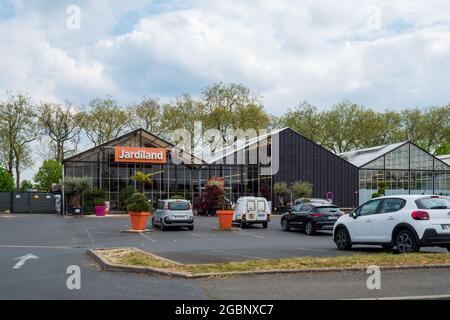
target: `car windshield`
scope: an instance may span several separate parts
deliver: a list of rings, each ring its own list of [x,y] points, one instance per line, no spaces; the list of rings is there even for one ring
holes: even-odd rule
[[[190,205],[189,202],[183,201],[177,201],[175,202],[169,202],[169,209],[172,210],[188,210],[190,209]]]
[[[447,200],[443,198],[426,198],[422,199],[419,199],[415,201],[419,209],[450,209],[450,202]]]
[[[322,207],[317,207],[312,211],[319,213],[329,213],[340,212],[339,208],[334,206],[326,206]]]

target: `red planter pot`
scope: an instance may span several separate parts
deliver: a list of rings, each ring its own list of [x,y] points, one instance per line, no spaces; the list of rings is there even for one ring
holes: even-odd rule
[[[218,217],[219,221],[219,226],[221,230],[228,230],[232,228],[232,221],[234,213],[234,211],[232,210],[218,210],[216,213]]]
[[[150,214],[150,212],[129,212],[130,217],[131,221],[131,226],[132,230],[140,231],[143,230],[147,229],[148,221]]]
[[[105,216],[106,214],[106,206],[95,206],[95,212],[96,216]]]

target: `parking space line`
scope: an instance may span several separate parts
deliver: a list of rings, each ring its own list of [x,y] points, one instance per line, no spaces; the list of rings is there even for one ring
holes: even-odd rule
[[[209,237],[202,234],[191,232],[192,233],[188,233],[191,235],[202,238],[208,240],[213,240],[213,239]]]
[[[83,225],[84,231],[86,232],[91,242],[91,243],[95,245],[95,242],[90,233],[86,227],[84,223]]]
[[[149,240],[153,242],[156,242],[156,240],[149,237],[143,233],[139,233],[140,235]]]
[[[0,245],[0,248],[27,248],[46,249],[80,249],[78,248],[73,247],[57,246],[47,246],[31,245],[33,246],[27,245]]]
[[[241,234],[256,238],[257,239],[265,239],[265,237],[255,235],[250,233],[244,232],[240,232],[237,234]]]

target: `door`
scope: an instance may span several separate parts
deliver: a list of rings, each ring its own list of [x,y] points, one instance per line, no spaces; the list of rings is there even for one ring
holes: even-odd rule
[[[164,201],[159,201],[156,209],[154,215],[154,220],[157,224],[161,224],[161,220],[163,215],[164,207]]]
[[[292,227],[296,228],[299,226],[300,222],[300,212],[302,205],[303,204],[296,204],[288,215],[288,219],[289,223]]]
[[[297,218],[299,222],[299,226],[301,226],[301,228],[305,228],[307,220],[308,220],[310,212],[311,212],[312,208],[312,206],[307,204],[303,204],[300,209],[300,211]]]
[[[379,205],[380,207],[381,200],[371,200],[357,209],[356,212],[356,218],[351,221],[348,226],[351,238],[353,242],[373,242],[373,233],[372,226],[374,217],[378,211]]]
[[[392,237],[392,233],[398,221],[398,214],[401,209],[405,206],[406,201],[402,199],[396,198],[385,198],[382,202],[379,210],[377,214],[373,216],[372,228],[373,230],[373,237],[376,242],[390,242]]]

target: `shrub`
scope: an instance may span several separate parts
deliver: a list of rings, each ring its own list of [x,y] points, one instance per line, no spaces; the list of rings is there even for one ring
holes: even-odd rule
[[[375,193],[372,193],[372,199],[375,198],[381,197],[379,196],[381,195],[377,192],[373,192]]]
[[[312,197],[313,188],[311,183],[307,182],[308,181],[302,182],[303,181],[299,181],[292,184],[291,187],[292,192],[294,199],[300,198],[304,198],[308,199]]]
[[[105,192],[101,189],[94,189],[89,191],[88,191],[83,194],[83,204],[84,212],[87,213],[93,213],[94,211],[94,206],[97,206],[104,205],[107,199],[107,196]]]
[[[140,193],[135,193],[130,199],[130,203],[127,208],[129,212],[150,212],[151,210],[151,205],[147,198],[144,194]]]
[[[119,208],[122,210],[127,210],[127,206],[130,204],[130,200],[134,193],[135,195],[136,191],[136,188],[133,186],[130,185],[123,188],[120,190],[119,198]]]
[[[81,206],[80,201],[81,203],[81,197],[83,193],[88,191],[91,189],[92,181],[89,177],[66,177],[64,181],[64,190],[69,196],[69,205],[73,208],[80,208]]]
[[[184,196],[180,195],[174,195],[170,197],[172,198],[170,199],[177,200],[186,200]]]
[[[1,168],[0,169],[0,192],[12,192],[14,189],[14,182],[13,178],[5,169]]]

